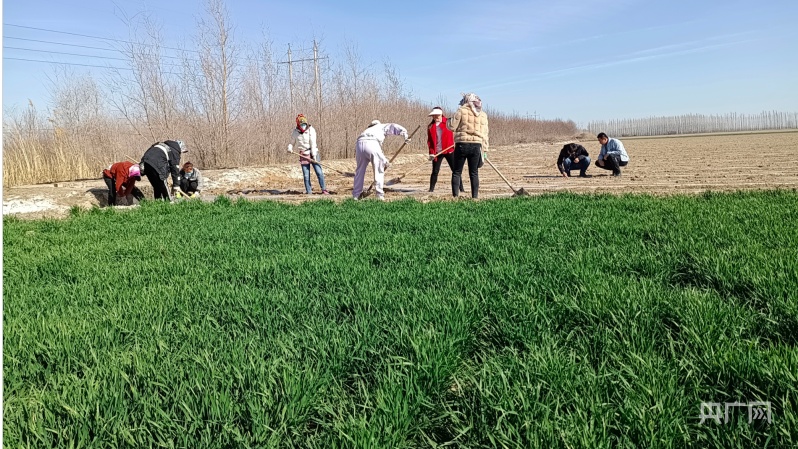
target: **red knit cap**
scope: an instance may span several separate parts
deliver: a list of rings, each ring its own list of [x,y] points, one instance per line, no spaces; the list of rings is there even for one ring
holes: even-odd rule
[[[306,118],[303,114],[299,114],[296,118],[296,126],[300,131],[304,131],[301,127],[302,124],[308,125],[307,119]]]

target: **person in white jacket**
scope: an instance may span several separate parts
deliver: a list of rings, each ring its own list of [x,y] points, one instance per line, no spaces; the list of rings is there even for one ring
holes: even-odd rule
[[[404,138],[406,143],[410,142],[407,130],[398,124],[390,123],[383,124],[378,120],[374,120],[366,130],[357,138],[355,155],[357,164],[353,188],[353,199],[359,199],[363,191],[363,186],[366,170],[369,163],[373,165],[375,191],[378,199],[384,200],[384,192],[383,187],[385,170],[389,167],[389,162],[382,150],[382,143],[387,135],[400,135]]]
[[[313,161],[319,161],[319,152],[316,141],[316,130],[308,123],[306,118],[303,114],[299,114],[296,118],[296,126],[292,132],[291,137],[291,142],[288,146],[288,152],[293,154],[295,145],[297,147],[297,151],[300,155],[300,162],[302,169],[306,194],[312,194],[312,190],[310,178],[310,166],[312,165],[316,174],[321,189],[323,194],[327,195],[329,192],[326,188],[324,176],[321,165]]]

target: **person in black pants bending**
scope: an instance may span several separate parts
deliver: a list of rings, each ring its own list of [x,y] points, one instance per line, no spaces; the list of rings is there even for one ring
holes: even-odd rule
[[[179,180],[180,162],[181,154],[186,153],[188,151],[182,141],[167,140],[153,145],[143,154],[140,164],[143,172],[152,186],[154,191],[155,200],[160,199],[171,201],[171,197],[168,190],[167,179],[171,173],[173,189],[176,193],[179,189],[180,184]]]
[[[489,132],[487,115],[482,109],[481,99],[474,93],[464,94],[460,107],[453,117],[447,121],[447,128],[454,132],[454,139],[455,145],[452,180],[452,192],[454,197],[458,196],[462,178],[462,171],[467,161],[469,173],[472,198],[478,198],[479,183],[478,170],[482,164],[482,152],[487,150],[489,146]]]

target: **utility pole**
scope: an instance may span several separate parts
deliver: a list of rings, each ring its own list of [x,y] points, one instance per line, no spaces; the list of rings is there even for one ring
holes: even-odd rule
[[[294,105],[293,96],[293,79],[292,60],[292,56],[290,44],[288,44],[288,60],[287,62],[289,70],[289,86],[290,100],[292,109]]]
[[[317,111],[318,115],[319,123],[323,128],[322,121],[322,104],[321,81],[319,71],[318,50],[318,46],[316,41],[314,38],[313,45],[314,76],[315,76],[314,82],[316,90]],[[321,145],[321,138],[319,138],[319,145]]]
[[[278,61],[277,64],[288,64],[289,80],[289,87],[291,107],[294,108],[295,104],[293,94],[293,63],[299,63],[313,61],[314,63],[314,71],[315,77],[314,82],[316,93],[316,100],[320,118],[321,116],[322,101],[321,84],[321,79],[319,71],[319,60],[328,59],[326,56],[322,57],[318,57],[318,45],[314,39],[313,58],[298,59],[294,60],[292,56],[292,52],[290,44],[288,46],[288,61]]]

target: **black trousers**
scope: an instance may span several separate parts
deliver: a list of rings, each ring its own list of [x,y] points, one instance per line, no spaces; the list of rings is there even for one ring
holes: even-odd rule
[[[478,172],[479,165],[481,161],[481,143],[468,143],[460,142],[455,144],[455,149],[453,154],[452,179],[452,192],[454,197],[457,197],[459,193],[459,187],[462,182],[462,174],[466,161],[468,165],[472,198],[478,198],[479,181]]]
[[[621,161],[620,156],[616,155],[610,155],[607,159],[602,161],[604,165],[595,164],[596,167],[607,170],[611,170],[614,175],[620,175],[621,173],[620,167],[624,167],[628,165],[628,161]]]
[[[116,182],[114,178],[110,178],[104,175],[103,176],[103,180],[104,180],[109,191],[108,194],[108,205],[111,206],[116,205],[117,197],[116,187]],[[139,201],[140,201],[145,197],[142,191],[136,187],[133,187],[131,194]]]
[[[439,173],[443,160],[445,159],[449,167],[453,170],[453,153],[448,153],[437,157],[432,163],[432,172],[430,178],[430,186],[429,191],[433,192],[435,187],[437,183]],[[460,192],[464,192],[464,190],[461,179],[459,190]]]
[[[115,179],[103,175],[103,179],[105,183],[108,188],[108,205],[111,206],[116,205],[116,196]]]
[[[198,190],[198,180],[190,180],[183,178],[180,181],[180,187],[183,192],[189,194]]]
[[[148,179],[153,188],[155,199],[163,199],[171,202],[171,200],[166,180],[161,179],[159,173],[152,167],[148,164],[144,164],[144,174]]]

